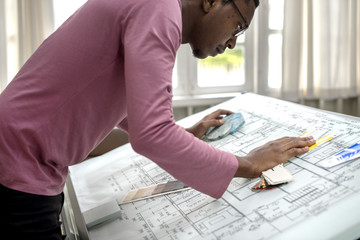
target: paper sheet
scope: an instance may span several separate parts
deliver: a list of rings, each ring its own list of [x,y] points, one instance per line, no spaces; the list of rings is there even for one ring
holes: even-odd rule
[[[278,100],[247,93],[240,97],[188,118],[180,122],[184,126],[190,126],[207,114],[219,108],[223,108],[242,113],[247,123],[236,132],[223,139],[209,143],[216,147],[243,156],[253,149],[271,140],[285,136],[299,136],[306,131],[315,127],[323,130],[323,135],[329,134],[335,137],[317,146],[305,154],[292,158],[285,166],[294,177],[293,181],[278,188],[263,192],[252,192],[251,187],[260,179],[234,179],[221,199],[217,200],[193,190],[182,192],[121,205],[122,219],[90,230],[90,239],[137,239],[141,240],[150,239],[221,239],[299,239],[297,229],[305,230],[322,239],[329,239],[339,236],[350,229],[360,229],[360,218],[359,207],[343,213],[341,204],[346,202],[346,206],[357,204],[360,195],[360,161],[354,160],[327,170],[316,165],[319,162],[360,141],[360,119],[325,112]],[[134,153],[128,145],[109,153],[71,168],[71,176],[82,211],[89,209],[105,199],[123,196],[130,190],[174,179],[151,161]],[[335,212],[337,217],[329,218]],[[312,225],[315,221],[319,227]],[[328,225],[334,227],[323,229]]]

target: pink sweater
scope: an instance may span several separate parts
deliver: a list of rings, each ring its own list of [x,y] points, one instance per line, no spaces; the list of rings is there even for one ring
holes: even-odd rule
[[[56,195],[62,191],[68,171],[68,166],[79,163],[116,125],[128,132],[132,147],[136,152],[149,158],[176,178],[198,190],[216,198],[223,194],[236,171],[238,163],[234,155],[214,148],[194,137],[174,122],[172,107],[172,70],[174,65],[176,52],[181,43],[182,30],[181,11],[181,4],[179,0],[89,0],[39,47],[0,96],[0,183],[7,187],[25,192],[43,195]]]

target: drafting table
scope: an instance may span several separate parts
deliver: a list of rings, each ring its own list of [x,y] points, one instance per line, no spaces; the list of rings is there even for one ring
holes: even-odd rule
[[[250,93],[245,93],[235,98],[180,121],[179,124],[185,127],[191,126],[207,114],[219,108],[227,109],[242,113],[246,122],[237,132],[223,139],[208,143],[219,148],[243,156],[253,149],[271,140],[286,136],[299,136],[309,129],[318,128],[337,137],[312,149],[307,153],[293,158],[284,166],[295,176],[293,181],[278,188],[266,191],[255,192],[250,189],[260,178],[250,179],[240,178],[234,179],[221,199],[217,200],[191,189],[186,191],[127,204],[120,206],[122,217],[88,229],[81,228],[82,220],[78,213],[76,220],[82,239],[137,239],[141,240],[154,239],[177,239],[181,240],[218,239],[354,239],[360,237],[360,160],[355,160],[326,170],[315,164],[360,141],[360,118],[337,114]],[[76,194],[71,194],[70,199],[81,207],[77,210],[83,212],[106,202],[125,195],[130,190],[174,179],[150,160],[135,153],[128,144],[108,153],[71,167],[67,186]]]

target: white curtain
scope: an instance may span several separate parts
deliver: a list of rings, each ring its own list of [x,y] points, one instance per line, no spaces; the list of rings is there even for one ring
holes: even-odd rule
[[[53,2],[48,0],[18,0],[18,23],[19,43],[19,47],[20,65],[23,65],[25,62],[37,48],[48,35],[53,32],[54,27],[53,8]]]
[[[53,7],[53,1],[49,0],[1,0],[0,3],[0,83],[0,90],[1,92],[14,75],[47,36],[52,33],[54,28]]]
[[[5,5],[4,1],[0,1],[0,92],[4,89],[7,83],[7,67],[6,48],[6,37],[5,18]]]
[[[285,0],[283,39],[283,75],[282,98],[289,100],[302,102],[315,99],[322,101],[337,99],[357,98],[360,94],[360,3],[356,0]]]

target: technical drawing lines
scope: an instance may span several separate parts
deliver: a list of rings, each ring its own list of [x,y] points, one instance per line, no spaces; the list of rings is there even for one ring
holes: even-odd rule
[[[322,191],[316,187],[312,186],[306,186],[284,197],[284,199],[291,203],[301,203],[301,205],[306,203],[310,201],[320,194],[321,194]]]

